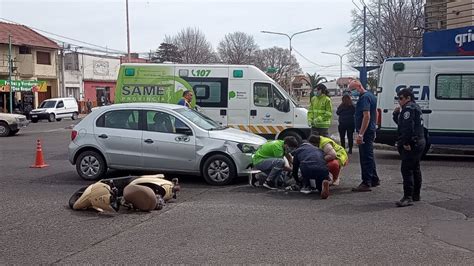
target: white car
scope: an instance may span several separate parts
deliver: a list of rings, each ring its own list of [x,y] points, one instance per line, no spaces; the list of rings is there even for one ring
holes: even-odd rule
[[[29,122],[24,115],[14,114],[4,113],[0,113],[0,137],[12,136],[19,132],[20,129],[27,126]]]

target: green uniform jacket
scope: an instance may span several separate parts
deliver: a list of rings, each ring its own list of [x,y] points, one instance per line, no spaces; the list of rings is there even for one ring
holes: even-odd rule
[[[284,141],[282,140],[272,140],[274,141],[269,141],[265,143],[261,146],[259,148],[252,157],[252,162],[254,166],[266,159],[273,158],[283,158],[285,154],[284,153]]]
[[[308,123],[311,127],[320,128],[329,128],[331,124],[332,116],[332,103],[330,98],[323,94],[319,96],[314,96],[311,98],[310,105],[308,109]]]
[[[334,149],[336,153],[336,158],[339,162],[341,167],[342,166],[346,165],[346,164],[348,160],[348,156],[344,148],[338,144],[333,140],[330,138],[320,136],[320,149],[324,149],[322,148],[328,143],[330,143]]]

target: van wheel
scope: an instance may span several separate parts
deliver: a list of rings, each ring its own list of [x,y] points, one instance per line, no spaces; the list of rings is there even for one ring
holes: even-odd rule
[[[55,114],[51,113],[52,114],[49,114],[48,120],[49,122],[53,122],[55,119]]]
[[[38,121],[38,119],[31,119],[32,124],[33,123],[37,123]]]
[[[202,171],[204,178],[207,183],[211,185],[216,185],[220,186],[229,184],[236,176],[236,168],[232,160],[227,157],[223,155],[216,154],[209,157],[205,162],[203,166]]]
[[[0,137],[5,137],[9,135],[10,133],[10,128],[7,123],[3,122],[0,122]]]
[[[287,131],[286,131],[279,135],[278,139],[284,139],[286,137],[290,136],[295,137],[299,144],[302,143],[303,137],[298,132],[291,130]]]
[[[77,157],[76,162],[76,170],[80,177],[86,180],[97,180],[106,173],[107,169],[106,165],[105,160],[102,155],[97,152],[93,151],[84,151]]]
[[[72,120],[76,120],[78,117],[78,113],[76,112],[74,112],[71,118]]]
[[[56,122],[57,120],[58,122],[62,120],[62,118],[56,118]]]

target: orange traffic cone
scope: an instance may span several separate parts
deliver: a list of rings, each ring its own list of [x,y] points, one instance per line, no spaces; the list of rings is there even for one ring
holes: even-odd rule
[[[44,162],[42,148],[40,140],[39,139],[37,140],[36,155],[35,164],[29,167],[34,168],[43,168],[49,166]]]

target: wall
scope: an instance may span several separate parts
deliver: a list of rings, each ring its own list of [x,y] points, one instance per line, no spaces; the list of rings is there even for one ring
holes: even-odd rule
[[[471,0],[458,0],[458,1],[447,3],[447,27],[448,29],[464,27],[469,26],[474,26],[474,2]]]
[[[35,66],[35,71],[34,75],[38,77],[38,79],[45,78],[58,78],[57,67],[57,50],[52,50],[37,48],[32,48],[31,51],[33,55]],[[37,61],[37,51],[45,52],[49,52],[51,57],[50,56],[51,63],[50,65],[38,64]]]
[[[83,68],[83,80],[106,81],[113,81],[115,82],[117,78],[120,65],[120,59],[116,58],[107,57],[103,57],[88,55],[79,55],[80,64]]]
[[[115,87],[116,83],[115,81],[105,82],[88,81],[84,81],[84,100],[90,99],[93,103],[94,101],[94,106],[96,106],[95,102],[97,101],[96,92],[98,87],[102,88],[107,87],[111,88],[110,89],[110,94],[109,99],[110,101],[114,101],[115,97]]]

